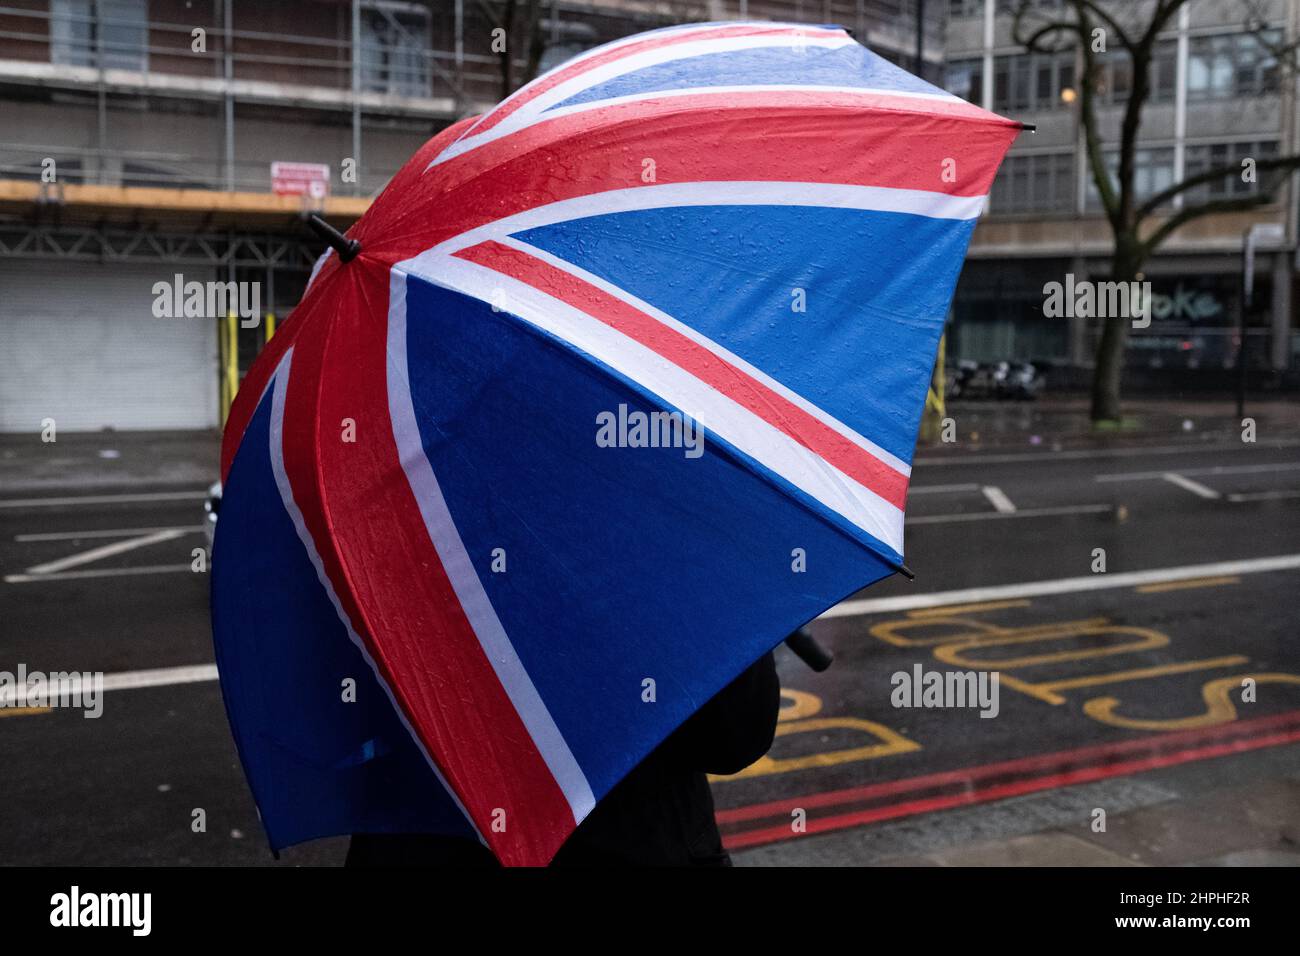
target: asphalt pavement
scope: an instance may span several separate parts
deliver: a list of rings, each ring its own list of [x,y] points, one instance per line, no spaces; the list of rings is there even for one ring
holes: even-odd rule
[[[908,498],[907,561],[917,578],[896,577],[852,597],[810,626],[837,662],[822,675],[780,651],[784,707],[777,743],[764,761],[713,786],[720,820],[738,864],[1300,864],[1300,646],[1295,642],[1296,586],[1300,585],[1300,429],[1263,428],[1254,443],[1226,429],[1188,435],[1176,413],[1167,428],[1101,444],[1016,428],[1014,441],[964,440],[920,452]],[[79,711],[0,708],[0,855],[8,864],[272,863],[230,739],[216,679],[207,612],[207,573],[193,569],[204,545],[202,499],[215,444],[210,436],[86,436],[63,445],[61,466],[8,438],[0,451],[0,669],[103,671],[107,682],[103,717],[85,720]],[[901,703],[896,688],[931,674],[999,674],[998,694],[975,706],[927,706],[919,692]],[[339,863],[345,846],[338,839],[287,850],[279,864]]]

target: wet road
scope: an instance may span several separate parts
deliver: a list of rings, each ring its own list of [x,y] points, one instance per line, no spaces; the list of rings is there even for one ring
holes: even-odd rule
[[[1285,442],[1248,445],[922,456],[915,469],[909,509],[907,559],[918,579],[885,581],[815,622],[812,631],[838,655],[832,670],[817,676],[782,651],[785,714],[773,753],[747,772],[714,784],[720,820],[740,863],[909,861],[937,849],[1018,838],[1047,828],[1074,826],[1104,854],[1116,851],[1087,826],[1099,806],[1118,816],[1224,799],[1244,779],[1268,793],[1287,794],[1300,772],[1300,651],[1295,632],[1296,591],[1300,583],[1300,444]],[[103,718],[86,721],[78,712],[0,709],[0,754],[7,796],[0,804],[0,857],[11,863],[210,863],[271,862],[228,734],[212,664],[204,573],[191,570],[195,548],[203,548],[201,492],[135,487],[121,500],[110,488],[85,496],[0,497],[0,669],[104,671],[110,682]],[[981,717],[976,707],[895,706],[896,674],[916,675],[998,675],[997,716]],[[1185,862],[1200,862],[1230,849],[1231,840],[1189,827],[1199,845],[1186,848]],[[341,842],[325,841],[285,853],[285,863],[338,862]],[[195,810],[202,810],[207,830],[194,833]],[[1253,701],[1240,699],[1249,677]]]

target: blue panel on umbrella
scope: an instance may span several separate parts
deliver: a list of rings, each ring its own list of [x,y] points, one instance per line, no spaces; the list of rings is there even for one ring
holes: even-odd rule
[[[712,339],[906,462],[911,460],[932,360],[974,222],[844,208],[772,206],[704,206],[624,212],[569,221],[518,233],[517,238],[559,256],[624,289]],[[803,290],[802,313],[795,290]]]
[[[788,633],[855,590],[891,572],[880,559],[796,492],[762,477],[757,466],[706,434],[701,457],[688,458],[685,448],[609,448],[596,444],[597,414],[627,406],[628,413],[662,408],[614,372],[535,329],[480,302],[411,277],[407,280],[408,349],[411,392],[423,443],[459,534],[508,637],[598,798],[688,715]],[[791,570],[795,548],[807,555],[806,573]],[[643,701],[644,680],[656,681],[656,703]],[[490,570],[496,549],[505,552],[505,572]]]
[[[273,849],[319,837],[361,832],[445,833],[475,838],[469,826],[423,758],[361,653],[351,642],[312,565],[281,500],[272,469],[269,444],[271,396],[269,389],[249,426],[226,482],[212,564],[212,588],[222,596],[213,609],[214,639],[223,692],[235,739]],[[343,680],[356,680],[356,702],[342,701]]]
[[[938,94],[944,92],[856,44],[830,49],[808,45],[800,49],[788,44],[781,47],[753,49],[711,54],[660,64],[631,72],[594,86],[551,107],[555,109],[622,96],[693,87],[768,85],[817,85]]]

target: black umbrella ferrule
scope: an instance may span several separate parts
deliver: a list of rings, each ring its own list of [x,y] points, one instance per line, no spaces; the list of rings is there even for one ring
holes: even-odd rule
[[[315,235],[335,250],[341,263],[347,263],[355,259],[361,250],[361,243],[357,240],[348,238],[314,212],[306,215],[306,223]]]

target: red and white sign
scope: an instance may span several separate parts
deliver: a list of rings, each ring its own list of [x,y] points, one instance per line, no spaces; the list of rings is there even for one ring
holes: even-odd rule
[[[330,169],[329,165],[279,161],[271,163],[272,192],[278,195],[304,195],[319,199],[328,195],[329,189]]]

